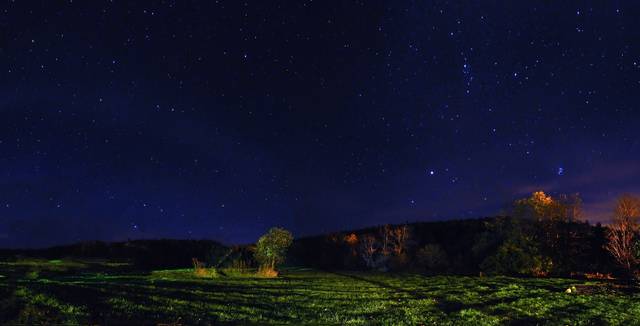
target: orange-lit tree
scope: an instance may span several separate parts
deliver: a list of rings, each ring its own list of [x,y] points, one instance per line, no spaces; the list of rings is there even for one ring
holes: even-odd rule
[[[409,243],[411,236],[411,228],[406,224],[404,224],[391,229],[390,230],[391,240],[393,252],[396,256],[399,256],[405,254],[408,248]]]
[[[487,231],[482,234],[473,249],[476,253],[490,250],[494,252],[481,262],[481,268],[484,272],[496,274],[509,274],[543,276],[552,272],[567,273],[570,268],[568,253],[572,221],[580,216],[580,199],[578,195],[566,196],[561,195],[558,200],[553,198],[542,191],[536,191],[529,197],[517,200],[513,204],[510,217],[497,219],[488,225]]]
[[[530,197],[515,201],[512,213],[515,218],[533,221],[532,226],[532,236],[541,254],[550,258],[553,263],[555,273],[567,274],[576,270],[581,255],[585,252],[583,237],[586,223],[582,221],[582,201],[579,194],[566,195],[562,194],[554,198],[541,191],[536,191]]]
[[[606,248],[616,261],[629,275],[633,274],[640,260],[638,249],[638,238],[640,214],[640,198],[629,195],[624,195],[617,200],[614,210],[613,223],[609,225],[607,235],[608,241]]]
[[[530,219],[538,221],[556,221],[558,220],[563,221],[567,219],[567,211],[559,201],[546,194],[542,191],[537,191],[532,194],[531,197],[518,200],[514,203],[513,214],[514,217]]]
[[[349,233],[351,234],[346,235],[343,240],[346,245],[347,245],[349,249],[349,253],[352,257],[357,255],[357,247],[359,240],[358,236],[354,233]]]
[[[370,234],[363,234],[360,238],[359,252],[367,267],[373,268],[377,267],[377,262],[376,257],[380,248],[380,244],[374,235]]]
[[[385,224],[384,226],[380,228],[381,248],[380,247],[381,254],[385,256],[389,256],[391,253],[391,246],[392,228],[389,224]]]

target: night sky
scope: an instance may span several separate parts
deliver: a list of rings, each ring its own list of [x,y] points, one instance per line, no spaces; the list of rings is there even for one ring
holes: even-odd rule
[[[0,247],[35,247],[97,239],[110,241],[143,238],[212,238],[228,243],[251,243],[271,226],[283,226],[299,236],[381,224],[479,217],[498,214],[511,201],[538,189],[553,194],[580,192],[588,220],[606,222],[615,195],[640,192],[640,3],[633,1],[556,2],[426,1],[167,1],[157,2],[109,1],[4,1],[0,8]]]

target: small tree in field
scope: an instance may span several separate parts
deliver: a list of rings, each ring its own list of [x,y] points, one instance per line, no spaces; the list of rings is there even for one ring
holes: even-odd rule
[[[255,258],[260,264],[260,273],[266,276],[277,276],[276,265],[283,262],[286,256],[286,252],[293,241],[293,237],[290,232],[282,228],[273,227],[257,241],[255,254]]]

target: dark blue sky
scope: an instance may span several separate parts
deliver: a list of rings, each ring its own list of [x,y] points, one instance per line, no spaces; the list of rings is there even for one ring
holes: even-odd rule
[[[403,221],[469,218],[497,214],[510,201],[538,189],[554,194],[580,192],[588,219],[605,221],[613,199],[623,192],[640,193],[640,26],[640,5],[631,1],[558,2],[328,1],[176,1],[148,2],[116,1],[9,1],[0,6],[0,247],[41,246],[93,239],[112,240],[149,237],[214,238],[228,243],[251,242],[272,225],[284,226],[299,235]]]

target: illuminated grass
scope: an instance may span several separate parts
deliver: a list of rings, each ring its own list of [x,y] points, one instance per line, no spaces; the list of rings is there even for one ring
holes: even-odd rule
[[[81,268],[86,267],[86,264],[78,261],[70,260],[62,260],[58,259],[54,260],[39,259],[35,258],[31,258],[29,259],[21,259],[16,261],[10,262],[0,262],[0,266],[5,266],[28,267],[37,267],[45,269],[49,269],[54,270],[62,268]]]
[[[23,277],[10,277],[0,289],[5,299],[0,302],[0,308],[14,311],[13,315],[5,315],[0,323],[28,323],[131,324],[165,323],[204,324],[246,323],[263,324],[298,324],[302,323],[359,325],[372,324],[502,325],[515,323],[564,325],[591,324],[640,325],[640,293],[621,293],[605,284],[562,279],[522,279],[503,277],[486,278],[451,276],[392,275],[388,274],[347,272],[335,273],[296,269],[285,270],[280,278],[268,279],[253,277],[223,276],[212,278],[197,278],[189,269],[157,271],[147,274],[104,274],[90,273],[41,277],[33,279]],[[570,286],[578,286],[578,294],[568,294],[563,291]],[[597,289],[589,292],[580,293],[581,289]],[[3,276],[16,274],[3,271]]]

